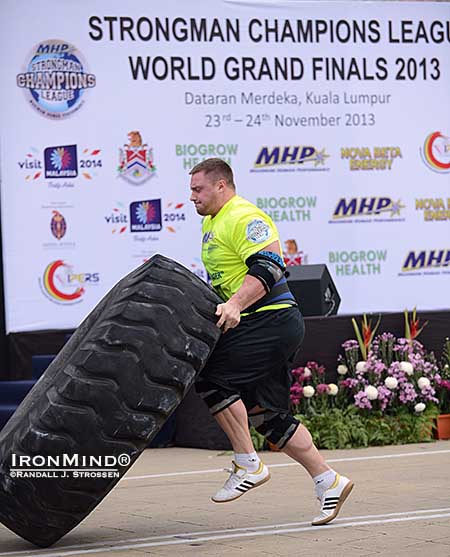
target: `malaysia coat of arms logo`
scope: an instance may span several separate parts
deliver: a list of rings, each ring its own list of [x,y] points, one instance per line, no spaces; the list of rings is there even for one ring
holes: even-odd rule
[[[285,246],[285,250],[283,252],[283,256],[284,262],[286,266],[295,266],[305,264],[308,262],[308,257],[303,251],[299,251],[296,240],[292,239],[289,239],[284,242]]]
[[[153,160],[153,149],[148,147],[148,145],[142,141],[142,137],[139,131],[130,131],[128,135],[129,142],[119,149],[119,158],[118,175],[134,185],[141,185],[155,175],[156,169]]]

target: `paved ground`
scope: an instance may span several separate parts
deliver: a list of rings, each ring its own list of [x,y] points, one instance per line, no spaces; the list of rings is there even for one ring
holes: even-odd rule
[[[126,476],[103,502],[82,524],[53,547],[45,550],[37,550],[0,525],[0,557],[51,556],[135,557],[150,556],[221,556],[270,557],[303,555],[314,556],[405,556],[450,557],[450,441],[427,444],[324,452],[330,464],[353,479],[356,485],[339,518],[327,527],[310,527],[310,521],[317,510],[310,481],[305,472],[281,453],[263,453],[263,458],[271,466],[272,480],[234,502],[220,505],[212,503],[209,498],[227,477],[222,469],[230,464],[230,455],[212,451],[173,448],[147,450]]]

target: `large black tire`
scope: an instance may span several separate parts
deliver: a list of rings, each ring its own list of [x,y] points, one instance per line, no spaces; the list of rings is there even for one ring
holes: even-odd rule
[[[22,478],[11,473],[12,455],[46,456],[69,455],[119,456],[124,454],[130,457],[129,465],[120,467],[120,477],[124,474],[178,406],[191,384],[206,362],[220,335],[215,323],[215,309],[220,300],[206,284],[182,266],[158,254],[121,280],[103,299],[82,323],[17,410],[0,434],[0,522],[37,546],[46,547],[54,543],[83,520],[110,491],[120,478]]]

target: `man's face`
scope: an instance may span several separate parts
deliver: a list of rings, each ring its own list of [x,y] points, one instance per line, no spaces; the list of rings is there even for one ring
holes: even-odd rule
[[[197,213],[203,216],[210,215],[215,215],[220,208],[220,193],[223,188],[222,180],[214,180],[204,174],[204,170],[193,175],[192,174],[190,187],[191,191],[190,201],[194,203]]]

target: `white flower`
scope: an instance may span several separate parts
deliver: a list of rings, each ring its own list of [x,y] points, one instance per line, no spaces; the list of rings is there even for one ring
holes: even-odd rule
[[[426,405],[425,404],[421,402],[422,403],[417,403],[414,408],[414,409],[416,413],[420,413],[424,411],[426,407]]]
[[[412,364],[409,362],[403,361],[401,362],[400,363],[400,367],[401,371],[405,372],[406,374],[410,376],[413,375],[414,371]]]
[[[338,392],[338,387],[336,384],[332,383],[331,383],[329,384],[328,385],[328,394],[332,396],[336,396]]]
[[[347,366],[342,364],[337,366],[337,372],[339,375],[343,375],[347,374],[348,370]]]
[[[421,390],[426,388],[430,387],[430,381],[428,378],[421,376],[418,380],[418,385]]]
[[[313,386],[308,385],[303,388],[303,394],[305,398],[310,398],[315,394],[315,390]]]
[[[365,389],[364,391],[366,395],[369,400],[376,400],[378,397],[378,391],[376,387],[371,385],[368,385]]]
[[[358,361],[356,365],[356,371],[361,372],[365,372],[367,368],[367,365],[365,361]]]
[[[392,390],[396,389],[398,385],[398,380],[394,377],[390,376],[386,378],[384,382],[385,386],[389,389]]]
[[[312,374],[311,370],[307,367],[304,367],[303,374],[304,377],[307,378],[311,376]]]

